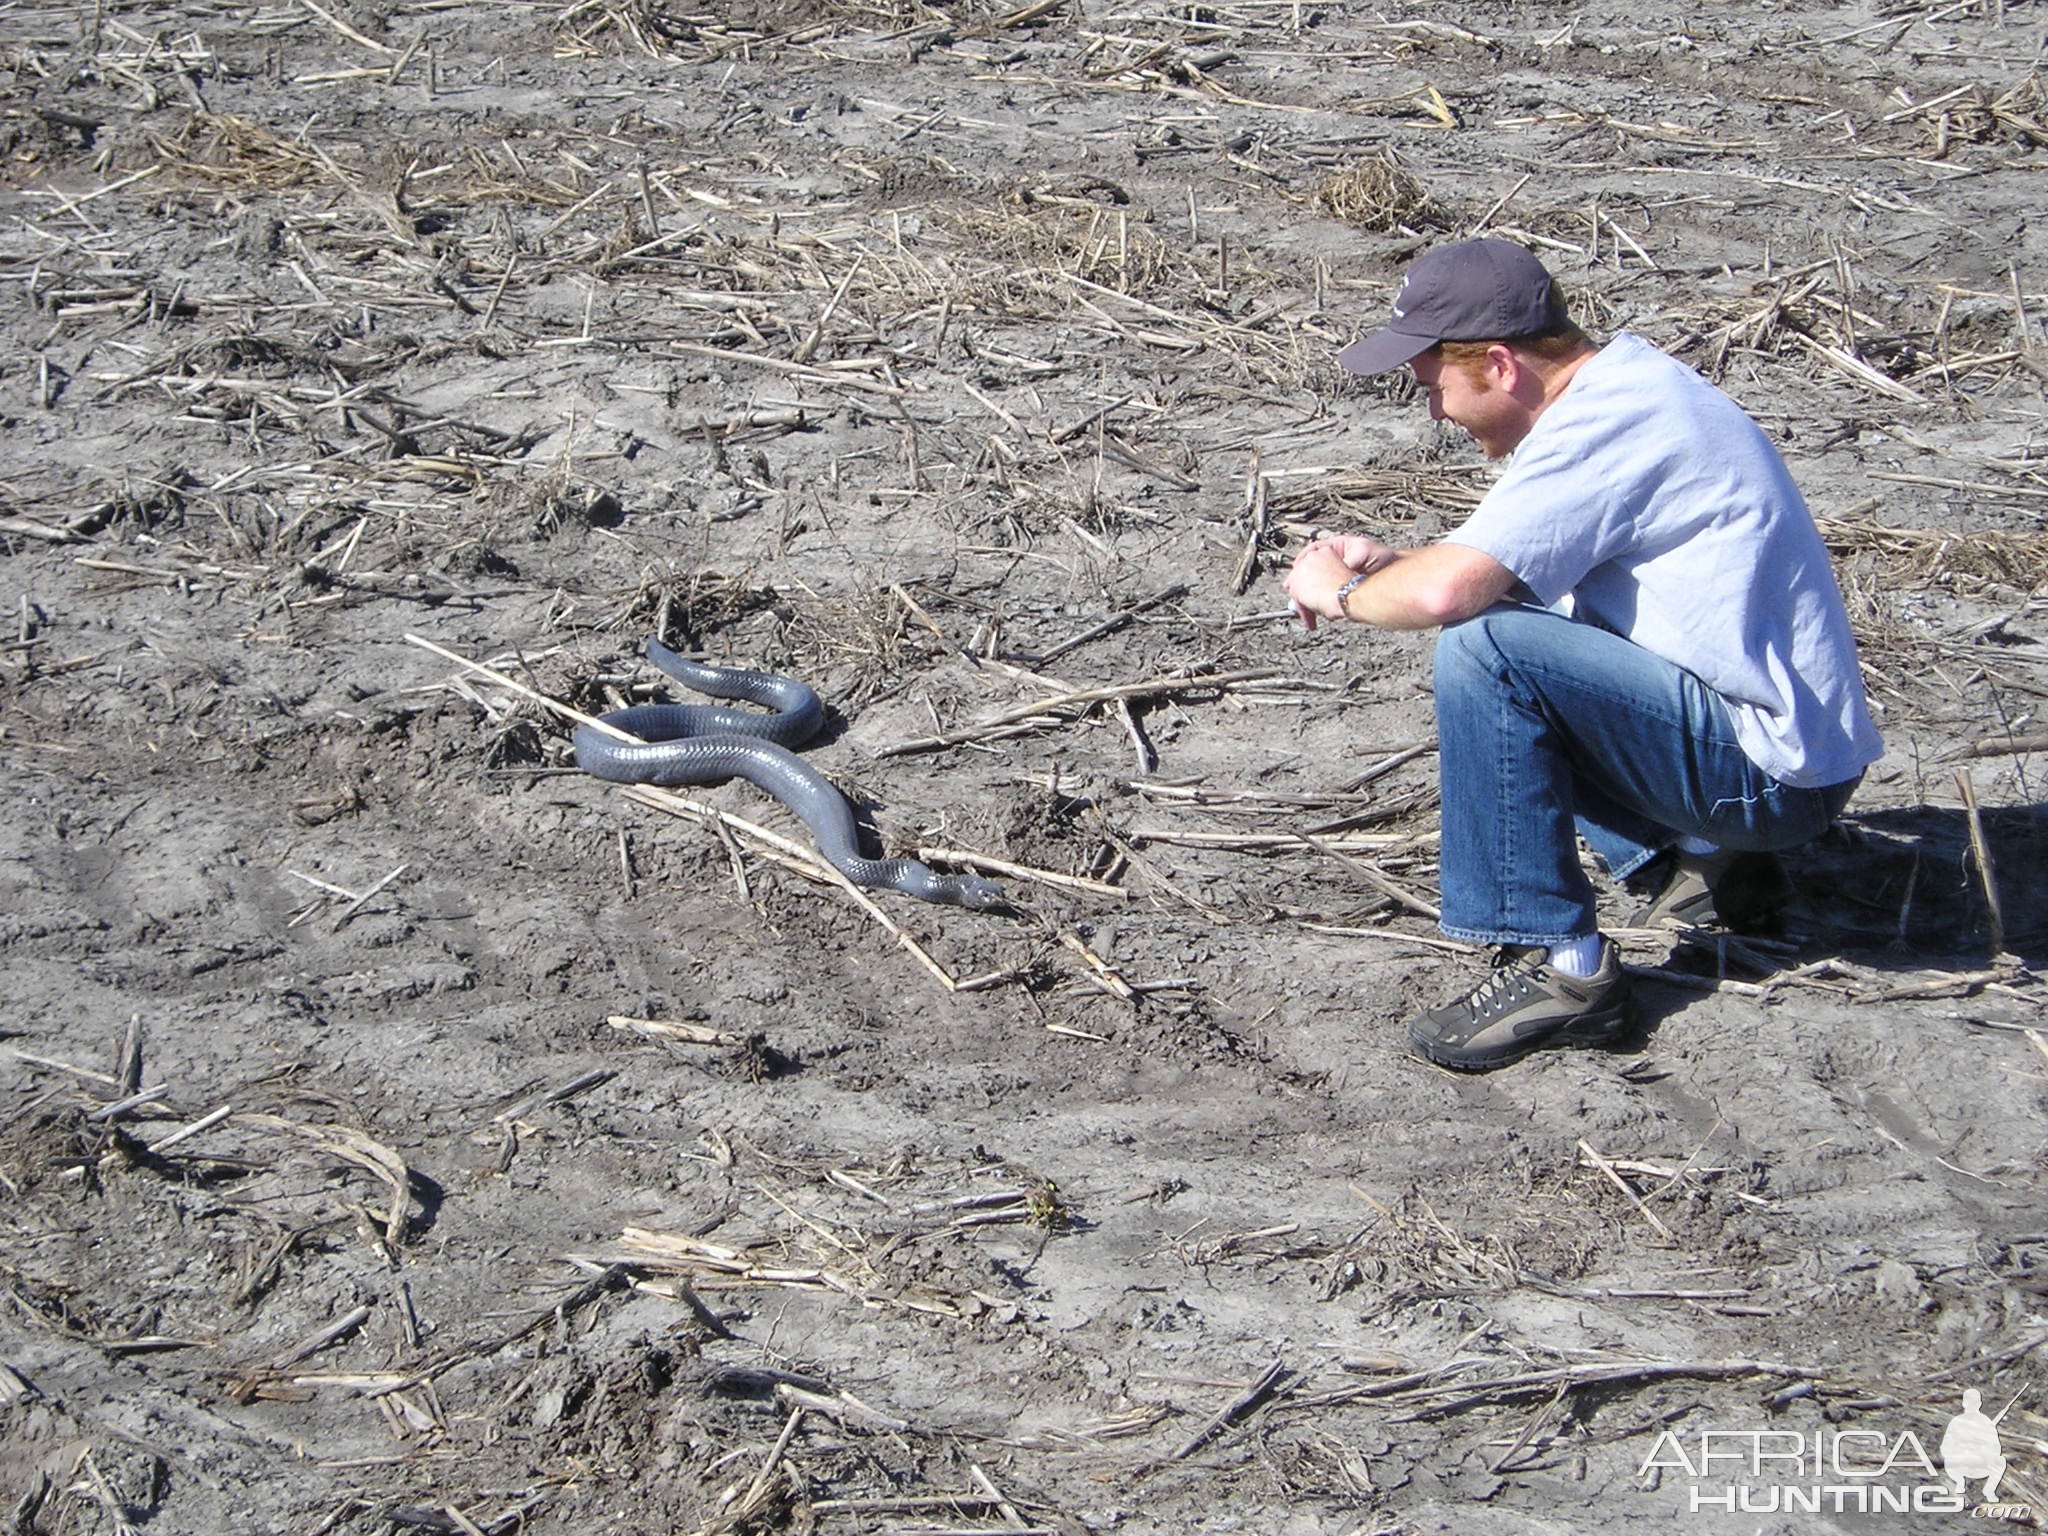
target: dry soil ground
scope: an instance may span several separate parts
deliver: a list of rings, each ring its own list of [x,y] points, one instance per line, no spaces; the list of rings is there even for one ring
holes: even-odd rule
[[[15,1532],[1573,1532],[1983,1529],[1966,1514],[1731,1513],[1715,1499],[1785,1503],[1818,1480],[1783,1463],[1689,1468],[1707,1430],[1853,1441],[1851,1484],[1918,1487],[1966,1387],[2003,1406],[2009,1519],[2048,1508],[2048,1204],[2043,1197],[2041,698],[2047,689],[2043,8],[2032,4],[1352,4],[661,0],[26,0],[0,6],[1,753],[14,810],[0,834],[0,1477]],[[1646,1018],[1626,1047],[1460,1079],[1407,1054],[1399,1020],[1471,971],[1429,924],[1436,822],[1427,640],[1291,627],[1273,573],[1315,526],[1425,540],[1470,507],[1489,471],[1396,384],[1346,381],[1332,353],[1380,314],[1414,249],[1482,228],[1539,249],[1601,333],[1628,326],[1716,377],[1780,440],[1838,555],[1890,748],[1838,835],[1795,859],[1806,899],[1772,945],[1632,936]],[[835,711],[811,757],[858,800],[875,845],[1007,862],[1008,915],[854,898],[783,863],[720,813],[797,830],[749,787],[635,798],[574,773],[561,717],[662,688],[637,653],[647,635],[810,679]]]

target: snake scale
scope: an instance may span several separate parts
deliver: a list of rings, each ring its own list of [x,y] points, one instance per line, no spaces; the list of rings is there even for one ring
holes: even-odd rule
[[[940,875],[913,858],[873,859],[861,856],[853,812],[836,787],[792,751],[811,738],[823,722],[824,710],[815,692],[799,680],[768,672],[694,663],[651,638],[646,645],[646,657],[677,683],[709,697],[763,706],[769,713],[711,705],[652,704],[624,708],[599,717],[602,724],[641,738],[637,743],[624,742],[586,724],[573,733],[574,756],[580,769],[606,781],[676,787],[744,778],[783,803],[807,824],[827,860],[856,886],[890,888],[924,901],[988,910],[1008,904],[999,884],[975,875]]]

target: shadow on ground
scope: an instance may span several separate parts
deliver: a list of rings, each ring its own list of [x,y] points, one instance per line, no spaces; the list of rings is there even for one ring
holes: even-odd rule
[[[1787,934],[1810,959],[1830,950],[1851,956],[1861,965],[1922,970],[1946,964],[1977,971],[2007,955],[2033,968],[2048,960],[2048,929],[2032,896],[2048,873],[2048,807],[2024,806],[1981,811],[1976,838],[1965,809],[1922,805],[1878,810],[1848,817],[1826,836],[1786,859],[1801,900],[1787,920]]]

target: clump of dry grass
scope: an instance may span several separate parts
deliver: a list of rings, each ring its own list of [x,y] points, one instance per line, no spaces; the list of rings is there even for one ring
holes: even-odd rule
[[[503,146],[470,146],[464,148],[468,164],[455,166],[453,185],[444,188],[444,195],[457,203],[493,201],[547,208],[570,208],[584,201],[588,190],[536,174]]]
[[[1356,159],[1324,180],[1315,193],[1315,202],[1336,217],[1363,229],[1378,232],[1412,232],[1421,226],[1440,222],[1436,205],[1419,182],[1388,156],[1376,155]]]
[[[769,32],[789,32],[818,28],[833,32],[896,32],[919,26],[964,26],[998,16],[1014,7],[997,0],[952,0],[944,5],[927,0],[754,0],[734,4],[726,20],[729,25],[754,27]]]
[[[131,465],[110,477],[97,478],[83,491],[80,499],[93,526],[121,526],[152,533],[183,526],[192,494],[200,488],[200,482],[180,466],[168,464],[155,466]]]
[[[1957,141],[1975,144],[2009,144],[2032,147],[2048,143],[2048,96],[2039,73],[2033,73],[2014,86],[1994,96],[1986,86],[1974,85],[1957,98],[1929,104],[1926,119],[1934,140],[1934,153],[1938,159]]]
[[[1754,287],[1747,294],[1715,296],[1690,314],[1667,311],[1664,323],[1685,328],[1674,350],[1694,363],[1708,378],[1719,380],[1726,375],[1731,355],[1741,353],[1784,360],[1816,378],[1845,376],[1867,391],[1919,403],[1911,382],[1929,363],[1910,316],[1898,312],[1898,298],[1845,288],[1843,274],[1834,263],[1817,263],[1797,271],[1796,278]],[[1956,359],[1958,375],[1980,365],[1981,359]]]
[[[851,31],[895,31],[945,19],[945,12],[920,0],[784,0],[775,4],[764,3],[760,9],[771,18],[774,30],[792,30],[816,24]]]
[[[565,54],[594,55],[612,46],[658,58],[713,53],[787,34],[898,33],[915,27],[957,25],[1000,13],[999,8],[960,4],[942,7],[923,0],[760,0],[716,6],[657,0],[571,0],[556,13],[553,23]]]
[[[1269,501],[1270,510],[1277,519],[1303,523],[1342,523],[1358,520],[1376,529],[1406,528],[1425,518],[1441,519],[1461,515],[1477,506],[1487,488],[1479,465],[1449,466],[1423,459],[1400,464],[1375,465],[1302,483],[1276,487]]]
[[[747,578],[708,568],[647,572],[632,599],[608,627],[632,635],[649,634],[666,637],[687,648],[708,635],[723,631],[747,616],[774,606],[780,600],[776,592]]]
[[[1867,519],[1831,519],[1823,517],[1815,519],[1829,548],[1838,559],[1875,566],[1881,574],[1880,590],[1899,591],[1911,586],[1987,585],[2032,593],[2048,582],[2048,542],[2037,532],[2009,533],[1983,529],[1964,532],[1886,526]]]
[[[795,675],[809,679],[833,676],[835,704],[858,705],[880,693],[890,680],[909,666],[927,659],[939,639],[915,620],[907,596],[900,587],[865,584],[844,595],[802,603],[791,618],[784,636],[788,659],[783,665]]]
[[[566,530],[584,530],[598,526],[610,526],[618,522],[624,512],[614,492],[581,476],[566,462],[558,462],[539,475],[520,482],[516,491],[520,511],[529,521],[529,530],[532,537],[549,538]]]
[[[171,135],[151,134],[150,141],[166,169],[184,180],[251,191],[278,191],[315,184],[332,177],[332,165],[315,151],[232,114],[195,112]]]
[[[571,650],[564,650],[529,672],[535,682],[553,700],[587,715],[602,715],[620,706],[622,673],[632,674],[633,663],[595,662]],[[529,699],[516,696],[502,706],[508,721],[534,723],[566,736],[568,727],[560,722],[551,711]]]
[[[1047,271],[1062,272],[1122,293],[1147,296],[1200,285],[1202,276],[1189,256],[1168,246],[1146,224],[1118,210],[1033,201],[959,210],[945,219],[964,247],[977,253],[977,272],[966,280],[971,295],[1001,306],[1031,308],[1027,302]],[[1072,300],[1069,291],[1060,289],[1057,298],[1062,308]]]
[[[657,58],[673,55],[679,45],[694,45],[699,37],[700,8],[666,4],[661,0],[575,0],[554,17],[554,26],[563,36],[564,52],[587,54],[600,52],[605,41],[617,41],[635,51]]]

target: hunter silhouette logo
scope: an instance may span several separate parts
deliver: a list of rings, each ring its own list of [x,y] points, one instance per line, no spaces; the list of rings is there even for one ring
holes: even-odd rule
[[[1983,1503],[1995,1503],[1998,1487],[2007,1466],[1996,1427],[2017,1400],[2017,1393],[1996,1418],[1987,1417],[1981,1410],[1981,1393],[1972,1387],[1963,1393],[1963,1411],[1951,1419],[1939,1442],[1944,1474],[1957,1494],[1964,1493],[1968,1480],[1984,1478]]]

